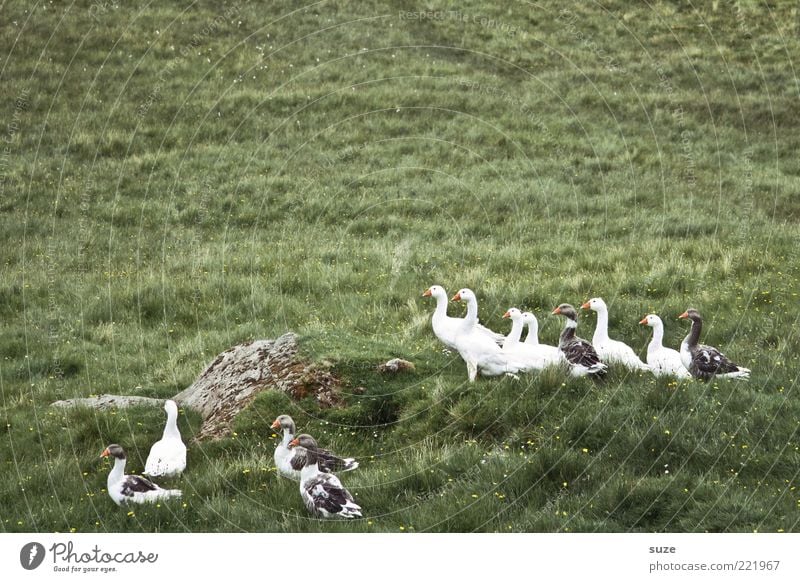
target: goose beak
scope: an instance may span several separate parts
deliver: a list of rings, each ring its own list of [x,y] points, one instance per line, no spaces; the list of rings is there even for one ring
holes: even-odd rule
[[[639,323],[642,325],[646,325],[647,323],[647,317],[644,317]]]
[[[426,289],[422,294],[422,297],[430,297],[432,294],[430,289]]]
[[[271,428],[274,429],[278,429],[280,426],[280,424],[278,420],[277,419],[272,423]]]
[[[588,301],[586,302],[584,302],[581,306],[582,309],[590,309],[590,305]]]
[[[687,310],[680,315],[677,317],[680,319],[685,319],[689,317]]]
[[[561,314],[561,312],[560,307],[556,307],[551,313],[552,314]]]
[[[503,318],[510,318],[510,311],[506,311],[502,317]]]
[[[101,454],[100,457],[101,458],[109,457],[110,453],[107,447]]]
[[[299,440],[296,438],[289,443],[289,447],[299,446]]]
[[[460,293],[457,293],[457,294],[453,296],[452,301],[461,301],[461,298]]]

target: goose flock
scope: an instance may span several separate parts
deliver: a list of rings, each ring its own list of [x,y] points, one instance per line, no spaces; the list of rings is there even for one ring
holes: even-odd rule
[[[653,336],[647,347],[646,363],[639,358],[633,348],[621,341],[609,338],[608,305],[598,296],[581,304],[581,309],[595,311],[597,322],[591,342],[577,336],[578,310],[567,302],[559,305],[550,313],[564,317],[564,326],[557,346],[541,343],[538,334],[538,320],[534,314],[511,306],[502,317],[511,321],[511,328],[507,336],[495,332],[478,323],[478,299],[472,290],[465,288],[454,294],[452,301],[466,303],[466,315],[460,318],[447,316],[448,298],[443,286],[433,285],[422,294],[435,299],[436,307],[431,320],[434,334],[449,349],[457,351],[466,364],[468,380],[473,383],[478,376],[510,376],[542,370],[551,366],[562,367],[572,377],[603,377],[610,367],[618,366],[630,370],[683,379],[748,378],[751,371],[735,364],[716,348],[699,343],[703,319],[697,309],[689,308],[678,318],[691,320],[691,327],[679,351],[663,346],[664,323],[657,314],[648,314],[638,322],[653,329]],[[300,499],[311,514],[321,518],[362,518],[361,508],[336,474],[352,471],[360,465],[355,459],[340,457],[323,447],[309,434],[297,434],[296,424],[290,416],[283,414],[275,419],[270,428],[283,434],[272,455],[279,476],[299,482]],[[181,489],[163,489],[149,478],[181,476],[187,465],[186,449],[177,426],[178,408],[174,401],[168,399],[164,406],[167,418],[162,438],[152,445],[145,466],[145,476],[125,475],[126,453],[119,444],[111,444],[102,452],[101,457],[111,457],[115,460],[107,481],[107,493],[117,505],[132,503],[150,503],[181,496]],[[528,331],[524,342],[521,336],[526,326]]]
[[[358,468],[359,464],[354,458],[342,458],[319,446],[314,438],[307,434],[296,435],[296,424],[289,415],[279,415],[270,427],[282,431],[283,435],[274,452],[274,462],[280,476],[299,482],[300,497],[309,511],[315,516],[323,518],[349,518],[362,517],[361,508],[333,471],[346,472]],[[101,454],[101,458],[114,457],[114,463],[107,480],[107,491],[111,499],[118,505],[152,503],[171,498],[181,497],[182,491],[178,489],[164,489],[145,476],[125,474],[127,455],[119,444],[109,444]],[[186,469],[186,449],[177,426],[178,406],[173,400],[167,400],[164,407],[167,414],[167,420],[162,439],[153,444],[145,466],[145,474],[149,477],[176,477]]]
[[[582,304],[581,309],[594,311],[597,315],[597,322],[591,342],[577,336],[578,312],[571,304],[564,303],[553,309],[552,314],[564,316],[565,322],[557,347],[540,343],[538,336],[538,321],[532,312],[522,312],[516,307],[509,308],[502,317],[511,319],[512,328],[506,337],[496,333],[481,325],[478,320],[478,303],[475,293],[469,289],[461,289],[451,300],[457,302],[462,301],[467,304],[467,315],[461,319],[447,316],[447,293],[441,285],[434,285],[422,293],[423,297],[434,297],[437,303],[432,319],[432,327],[435,335],[446,347],[457,351],[465,362],[469,381],[474,382],[479,374],[485,376],[516,375],[543,369],[549,366],[562,366],[573,377],[590,376],[601,377],[614,365],[633,371],[650,372],[657,376],[671,376],[681,379],[696,378],[706,381],[714,377],[747,379],[751,371],[733,363],[716,348],[698,343],[702,327],[702,318],[696,309],[690,308],[678,317],[691,320],[692,325],[678,352],[663,345],[664,324],[657,314],[646,315],[639,323],[653,328],[653,337],[647,349],[647,362],[643,362],[629,345],[609,337],[609,313],[607,303],[600,297],[592,298]],[[529,327],[525,342],[520,341],[525,326]]]

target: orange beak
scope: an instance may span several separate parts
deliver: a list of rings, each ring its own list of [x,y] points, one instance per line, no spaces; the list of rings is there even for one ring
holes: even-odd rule
[[[461,301],[461,298],[460,293],[457,293],[457,294],[453,296],[452,301]]]
[[[277,419],[272,423],[271,428],[274,429],[278,429],[280,426],[280,424],[278,420]]]
[[[647,323],[647,317],[644,317],[639,323],[642,325],[646,325]]]
[[[688,318],[688,312],[686,311],[679,315],[678,318],[683,319]]]
[[[101,453],[100,458],[104,458],[109,456],[110,454],[108,448],[107,448]]]
[[[432,294],[430,289],[427,289],[423,292],[422,297],[430,297]]]
[[[291,447],[300,445],[299,444],[299,440],[296,438],[291,441],[290,440],[289,446]]]
[[[506,311],[502,317],[503,318],[510,318],[510,311]]]
[[[590,309],[590,305],[588,301],[584,303],[581,306],[582,309]]]
[[[560,307],[556,307],[552,312],[552,314],[560,314],[561,312]]]

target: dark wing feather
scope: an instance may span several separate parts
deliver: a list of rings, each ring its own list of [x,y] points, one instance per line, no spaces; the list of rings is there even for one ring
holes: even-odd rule
[[[132,497],[134,493],[144,493],[157,490],[158,488],[154,483],[143,477],[135,475],[130,475],[125,478],[122,486],[121,493],[126,496]]]
[[[347,490],[343,488],[336,478],[328,474],[320,474],[306,484],[306,490],[313,502],[316,509],[323,509],[331,514],[339,513],[348,501],[354,502],[353,498]]]
[[[327,473],[342,471],[346,469],[348,465],[345,460],[339,457],[327,449],[319,448],[317,452],[318,456],[318,465],[320,470]]]
[[[739,371],[739,367],[732,363],[727,357],[714,347],[703,345],[699,345],[692,351],[692,370],[690,370],[695,376],[704,379],[708,379],[717,374],[725,374]]]
[[[588,368],[599,364],[601,361],[596,351],[590,343],[580,338],[575,338],[561,348],[568,362],[575,365],[582,365]]]
[[[303,447],[295,447],[293,450],[294,452],[289,461],[292,468],[297,471],[301,471],[306,464],[307,458],[307,450]]]

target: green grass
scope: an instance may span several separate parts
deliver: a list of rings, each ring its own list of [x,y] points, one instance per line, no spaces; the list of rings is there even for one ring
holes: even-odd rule
[[[0,531],[800,531],[800,423],[797,310],[800,281],[800,120],[797,115],[798,9],[789,3],[731,2],[579,5],[559,13],[561,3],[492,5],[475,2],[396,6],[377,2],[315,4],[296,11],[294,3],[93,4],[10,3],[0,7],[1,228],[0,334]],[[484,324],[506,332],[502,314],[510,305],[535,310],[543,340],[554,344],[562,322],[546,315],[556,305],[602,295],[611,307],[611,333],[643,353],[650,335],[636,322],[649,311],[663,315],[668,345],[676,346],[687,330],[675,317],[692,305],[707,319],[704,339],[754,371],[750,382],[675,383],[614,370],[603,383],[569,380],[556,373],[467,384],[463,363],[443,354],[428,325],[433,305],[419,294],[433,283],[476,290]],[[53,400],[108,392],[167,397],[186,387],[217,353],[238,342],[287,332],[298,332],[307,357],[331,362],[346,381],[346,407],[330,411],[265,392],[236,421],[234,437],[190,446],[183,500],[129,510],[116,508],[103,490],[109,465],[97,456],[110,441],[128,448],[131,471],[141,471],[149,446],[161,434],[163,411],[137,408],[113,413],[49,408]],[[272,466],[272,419],[286,411],[326,446],[361,459],[361,468],[342,477],[364,508],[364,520],[324,523],[307,517],[294,483],[278,479]],[[375,365],[397,355],[416,362],[415,373],[390,380],[373,372]],[[200,427],[197,415],[183,412],[178,424],[187,439]],[[442,9],[438,17],[413,19],[404,12]],[[583,316],[580,334],[591,338],[594,316]]]

